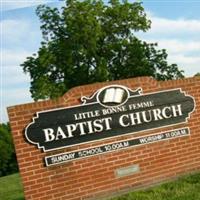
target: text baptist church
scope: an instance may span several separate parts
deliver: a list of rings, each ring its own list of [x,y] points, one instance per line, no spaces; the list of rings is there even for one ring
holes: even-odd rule
[[[144,111],[132,112],[127,114],[123,114],[118,117],[118,119],[112,117],[112,116],[100,118],[93,120],[91,119],[87,121],[83,121],[71,124],[67,124],[58,126],[54,128],[48,128],[42,129],[45,137],[45,142],[50,142],[55,140],[59,140],[76,137],[88,135],[86,134],[93,134],[97,133],[98,134],[104,131],[107,131],[113,129],[113,120],[118,121],[119,126],[124,127],[130,127],[135,126],[140,124],[149,123],[154,121],[158,121],[166,119],[175,118],[183,115],[182,110],[182,105],[180,104],[176,104],[174,105],[166,106],[162,108],[149,109]],[[97,111],[95,115],[95,113],[90,113],[90,117],[94,117],[101,116]],[[153,106],[153,103],[151,102],[150,106]],[[131,105],[129,105],[129,109],[131,109]],[[126,109],[122,109],[123,111]]]

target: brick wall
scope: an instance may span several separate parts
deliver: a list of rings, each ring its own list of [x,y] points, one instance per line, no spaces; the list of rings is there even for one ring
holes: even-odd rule
[[[20,105],[9,107],[8,110],[16,152],[25,193],[26,200],[69,200],[98,199],[104,197],[109,197],[113,195],[138,188],[149,186],[164,181],[175,178],[180,175],[200,170],[200,77],[179,80],[159,82],[149,77],[136,78],[117,81],[100,83],[76,87],[67,92],[64,96],[58,99]],[[51,152],[44,153],[35,146],[27,142],[24,136],[24,129],[31,121],[36,112],[46,110],[80,104],[80,96],[89,96],[102,87],[111,84],[120,84],[135,89],[142,87],[144,94],[169,89],[180,88],[188,94],[194,97],[196,102],[196,107],[187,123],[154,130],[141,132],[106,140],[88,143]],[[181,137],[130,148],[94,156],[51,167],[45,167],[43,160],[45,156],[96,146],[126,139],[135,138],[139,136],[177,129],[186,126],[190,127],[191,136]],[[140,171],[129,176],[121,177],[116,177],[115,170],[132,165],[139,165]]]

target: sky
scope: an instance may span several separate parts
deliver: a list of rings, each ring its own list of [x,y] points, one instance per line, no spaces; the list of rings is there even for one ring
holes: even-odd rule
[[[33,102],[29,91],[30,85],[30,80],[29,75],[24,73],[20,64],[24,62],[28,56],[30,56],[39,49],[42,38],[39,19],[34,12],[38,4],[46,4],[52,7],[61,7],[64,5],[64,1],[60,0],[0,0],[1,11],[0,26],[0,46],[1,52],[0,75],[0,123],[8,121],[7,111],[6,108],[10,106],[32,102]],[[179,68],[185,71],[185,76],[189,77],[193,76],[200,71],[200,0],[143,0],[142,2],[148,17],[152,22],[151,29],[144,33],[141,32],[137,33],[137,37],[148,42],[158,43],[158,49],[166,48],[168,55],[168,62],[178,64]],[[130,0],[132,3],[134,0]]]

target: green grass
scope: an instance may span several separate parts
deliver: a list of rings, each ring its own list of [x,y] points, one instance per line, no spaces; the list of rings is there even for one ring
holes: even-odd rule
[[[21,183],[20,179],[19,174],[15,174],[11,175],[3,177],[0,178],[0,200],[24,200],[24,197]]]
[[[110,199],[113,200],[200,200],[200,173],[192,175],[183,177],[173,182],[166,183],[159,186],[153,187],[153,188],[141,191],[136,191],[122,196],[120,197]]]
[[[110,200],[200,200],[200,173],[199,173],[192,175],[183,177],[173,182],[171,182],[154,187],[150,189],[132,192],[128,194],[124,195],[120,197],[113,198]],[[0,178],[0,200],[24,200],[24,198],[21,184],[19,174],[14,174],[9,176],[3,177]]]

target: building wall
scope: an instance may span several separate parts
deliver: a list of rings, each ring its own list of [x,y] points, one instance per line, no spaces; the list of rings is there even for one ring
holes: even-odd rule
[[[76,87],[67,92],[64,96],[56,100],[51,100],[32,103],[14,106],[8,108],[8,112],[12,130],[20,172],[24,188],[25,198],[28,200],[75,200],[100,199],[103,197],[109,197],[115,194],[119,194],[125,191],[133,190],[137,188],[147,187],[167,180],[173,179],[183,174],[200,170],[200,77],[178,80],[158,82],[152,78],[148,77],[141,77],[130,79],[100,83]],[[34,145],[27,142],[24,135],[24,129],[32,120],[36,112],[56,108],[66,107],[80,104],[80,96],[89,96],[102,87],[111,84],[120,84],[128,87],[134,90],[141,86],[144,94],[168,89],[179,88],[195,98],[196,107],[187,123],[177,125],[166,128],[159,128],[155,130],[141,132],[118,137],[113,139],[106,139],[102,141],[98,141],[67,148],[51,152],[43,152]],[[44,167],[44,157],[50,155],[91,147],[146,135],[177,129],[184,127],[190,127],[190,136],[177,138],[134,147],[94,156],[50,167]],[[116,175],[116,170],[122,168],[127,167],[133,165],[139,165],[140,171],[128,176],[120,177]]]

